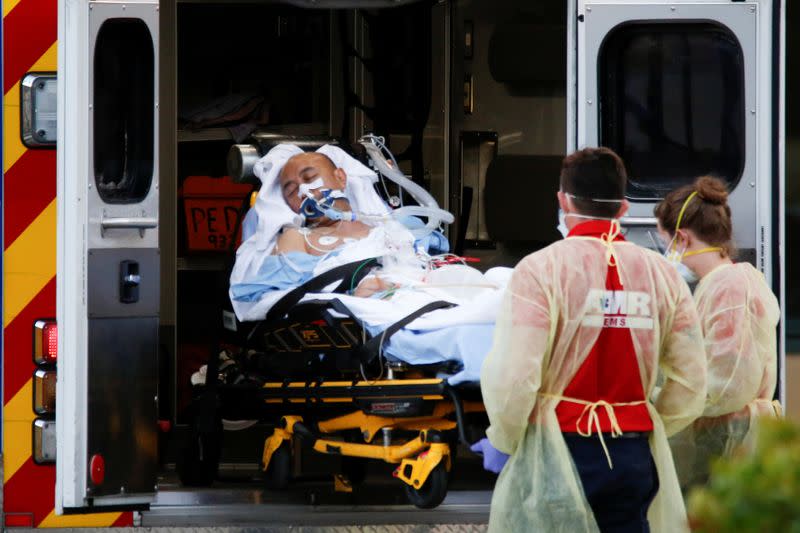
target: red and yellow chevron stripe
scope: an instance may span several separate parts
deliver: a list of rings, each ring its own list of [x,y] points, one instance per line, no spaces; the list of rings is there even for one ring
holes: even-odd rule
[[[44,527],[92,527],[132,525],[132,513],[105,513],[88,515],[56,516],[54,511],[55,495],[55,467],[35,465],[31,457],[32,391],[32,326],[35,319],[55,316],[56,278],[56,154],[54,150],[28,149],[22,144],[20,134],[20,105],[19,82],[27,72],[56,72],[57,0],[3,0],[3,53],[2,62],[4,85],[2,138],[3,142],[3,221],[4,241],[2,282],[4,303],[3,392],[4,514],[18,523]]]

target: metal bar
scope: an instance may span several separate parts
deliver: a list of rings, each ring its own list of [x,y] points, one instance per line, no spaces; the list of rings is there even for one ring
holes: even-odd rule
[[[152,229],[158,227],[158,219],[154,218],[112,218],[102,219],[101,223],[102,229]]]
[[[657,225],[657,219],[654,217],[622,217],[619,221],[621,226],[636,227],[653,227]]]
[[[313,447],[317,452],[325,454],[341,455],[349,457],[357,457],[382,460],[388,463],[397,463],[416,454],[429,447],[431,445],[422,441],[420,436],[404,444],[389,446],[351,443],[320,439],[315,442]]]

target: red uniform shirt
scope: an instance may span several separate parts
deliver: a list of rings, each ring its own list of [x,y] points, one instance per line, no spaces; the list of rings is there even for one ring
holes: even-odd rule
[[[616,312],[612,314],[605,314],[600,335],[583,364],[561,396],[592,402],[603,400],[611,404],[643,401],[645,397],[640,370],[625,313]],[[562,432],[576,434],[580,418],[580,431],[596,433],[597,429],[585,412],[586,405],[562,400],[557,407],[556,412]],[[614,412],[620,429],[624,432],[643,432],[652,431],[653,425],[645,403],[627,406],[614,406]],[[588,221],[575,226],[569,233],[568,238],[575,236],[599,237],[609,233],[610,222],[605,221]],[[616,266],[608,266],[605,291],[624,291]],[[608,434],[613,430],[605,407],[598,407],[595,411],[598,417],[601,431]],[[604,255],[598,255],[598,266],[606,265]],[[617,292],[605,292],[618,298],[626,296]],[[620,234],[614,241],[625,241]]]

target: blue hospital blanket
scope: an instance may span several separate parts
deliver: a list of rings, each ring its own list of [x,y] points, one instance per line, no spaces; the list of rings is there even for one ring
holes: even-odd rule
[[[403,329],[394,334],[384,345],[384,354],[413,366],[433,364],[456,360],[461,366],[459,371],[447,379],[451,385],[470,382],[479,383],[481,365],[491,348],[495,324],[469,324],[427,331],[418,331]],[[379,335],[384,327],[369,328],[371,335]]]
[[[231,285],[230,293],[232,298],[237,301],[256,302],[266,293],[276,290],[292,289],[311,279],[314,268],[323,257],[299,252],[290,252],[286,254],[266,256],[260,266],[256,277],[247,283],[235,283]]]

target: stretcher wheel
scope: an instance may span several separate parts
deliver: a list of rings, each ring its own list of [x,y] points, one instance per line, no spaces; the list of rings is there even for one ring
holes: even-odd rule
[[[448,485],[448,473],[444,464],[441,461],[431,472],[426,481],[418,490],[409,485],[404,484],[407,499],[415,506],[421,509],[431,509],[440,505],[446,496]]]
[[[221,447],[221,436],[214,434],[200,434],[193,432],[184,452],[177,462],[177,469],[181,483],[185,486],[210,486],[217,477]]]
[[[280,490],[285,489],[288,485],[291,479],[291,450],[289,442],[283,442],[275,451],[272,455],[267,469],[265,473],[265,484],[267,489]]]

